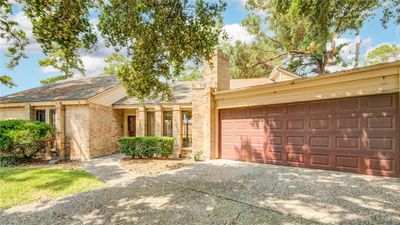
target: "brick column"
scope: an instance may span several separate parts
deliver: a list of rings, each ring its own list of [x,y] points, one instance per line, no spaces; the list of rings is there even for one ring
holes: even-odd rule
[[[65,107],[60,103],[56,103],[55,106],[56,110],[55,117],[56,140],[56,149],[60,159],[65,159],[66,155],[65,148]]]
[[[31,120],[32,118],[32,112],[31,105],[29,104],[25,104],[25,119],[27,120]]]
[[[163,134],[163,114],[162,107],[160,106],[155,106],[155,136],[162,136]]]
[[[204,85],[194,85],[192,89],[192,133],[193,137],[192,135],[193,144],[192,142],[193,151],[203,151],[204,153],[203,138],[203,120],[204,114],[203,105],[203,101]]]
[[[174,105],[173,108],[173,136],[175,139],[174,148],[174,152],[173,154],[174,158],[178,158],[179,156],[182,144],[182,118],[181,107],[178,105]]]
[[[146,111],[144,106],[141,106],[137,111],[136,116],[136,136],[145,136],[146,132]]]

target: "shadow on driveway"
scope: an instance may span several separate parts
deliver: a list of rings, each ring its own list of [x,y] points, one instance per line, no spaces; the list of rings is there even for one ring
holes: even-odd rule
[[[0,224],[139,224],[299,224],[400,224],[400,179],[370,176],[346,173],[269,165],[238,162],[223,160],[216,160],[194,165],[156,176],[142,177],[96,190],[47,202],[12,208],[0,213]]]

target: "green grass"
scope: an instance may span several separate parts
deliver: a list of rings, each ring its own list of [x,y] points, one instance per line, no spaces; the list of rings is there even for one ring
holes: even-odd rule
[[[14,206],[27,204],[40,201],[47,201],[58,197],[90,190],[104,186],[105,183],[83,170],[77,169],[36,168],[0,168],[0,209],[10,208]]]

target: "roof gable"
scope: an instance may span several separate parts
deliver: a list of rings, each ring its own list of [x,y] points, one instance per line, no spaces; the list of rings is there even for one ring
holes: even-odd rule
[[[0,98],[0,103],[12,103],[35,102],[53,101],[72,100],[86,100],[111,88],[119,84],[118,79],[112,75],[107,76],[101,76],[91,77],[75,78],[35,88],[12,94]]]

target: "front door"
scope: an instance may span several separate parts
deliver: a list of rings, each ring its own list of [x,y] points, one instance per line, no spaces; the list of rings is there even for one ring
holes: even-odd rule
[[[128,116],[128,136],[136,136],[136,117],[134,116]]]

